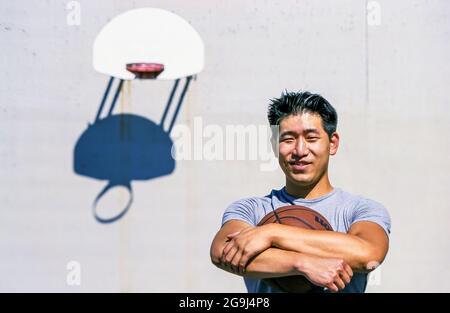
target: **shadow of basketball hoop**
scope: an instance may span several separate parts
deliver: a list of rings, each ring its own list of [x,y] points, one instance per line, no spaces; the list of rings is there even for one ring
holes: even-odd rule
[[[175,161],[172,155],[173,144],[170,134],[192,77],[190,76],[186,80],[173,116],[166,131],[164,126],[174,95],[179,84],[179,79],[176,80],[159,124],[141,116],[130,114],[112,114],[114,108],[124,80],[120,80],[108,113],[106,117],[100,118],[105,103],[114,80],[114,78],[110,78],[102,100],[94,123],[89,125],[77,141],[74,150],[74,172],[80,175],[96,179],[108,181],[107,185],[103,188],[95,199],[93,205],[93,213],[97,221],[101,223],[111,223],[123,217],[129,209],[133,200],[133,194],[131,182],[135,180],[148,180],[171,174],[175,168]],[[112,188],[118,186],[125,187],[130,193],[129,201],[119,213],[112,217],[103,217],[98,214],[97,205],[100,199]]]
[[[192,77],[201,72],[204,66],[204,44],[199,34],[187,20],[167,10],[143,7],[126,11],[114,17],[100,30],[93,43],[92,65],[97,72],[110,77],[93,124],[88,126],[77,142],[74,149],[74,170],[77,174],[96,179],[104,180],[108,182],[95,199],[93,205],[93,212],[97,222],[108,223],[116,221],[125,215],[133,201],[132,180],[147,180],[171,174],[175,168],[175,161],[171,153],[173,145],[170,135]],[[174,84],[161,120],[158,124],[135,114],[112,114],[124,81],[135,79],[158,80],[172,80]],[[119,213],[115,212],[107,216],[99,213],[97,206],[100,199],[114,190],[124,188],[129,192],[129,201]],[[181,78],[185,82],[172,118],[167,118],[168,112]],[[106,114],[102,114],[107,99],[115,79],[119,80],[118,85]]]

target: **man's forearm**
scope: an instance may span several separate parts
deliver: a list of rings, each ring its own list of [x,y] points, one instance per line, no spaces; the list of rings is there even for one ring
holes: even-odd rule
[[[368,244],[362,239],[352,235],[337,232],[310,230],[300,228],[292,226],[273,224],[272,235],[273,246],[284,249],[326,258],[340,258],[346,261],[354,270],[365,271],[370,258],[370,254],[367,252],[370,248]]]
[[[284,250],[276,248],[269,248],[256,256],[249,262],[244,273],[239,273],[235,272],[229,267],[221,263],[214,264],[223,270],[242,276],[262,279],[265,278],[279,277],[286,276],[298,275],[302,274],[298,270],[298,265],[301,260],[301,254],[297,252]]]

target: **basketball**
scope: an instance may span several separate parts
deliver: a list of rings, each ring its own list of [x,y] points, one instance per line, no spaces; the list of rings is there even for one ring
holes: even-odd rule
[[[258,226],[259,226],[271,223],[278,223],[287,225],[300,227],[305,229],[318,230],[327,230],[331,231],[333,230],[326,218],[319,213],[307,207],[296,205],[287,206],[281,207],[269,213],[259,222]],[[312,291],[314,285],[303,276],[298,275],[296,276],[289,276],[276,278],[264,279],[265,282],[285,292],[296,293],[306,293]]]

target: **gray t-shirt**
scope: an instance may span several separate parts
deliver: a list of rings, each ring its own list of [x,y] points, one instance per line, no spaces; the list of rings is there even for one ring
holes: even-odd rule
[[[330,223],[334,231],[347,233],[353,223],[361,221],[369,221],[377,223],[390,235],[391,222],[389,214],[382,204],[364,197],[348,193],[339,188],[335,188],[329,193],[314,199],[298,199],[290,195],[283,188],[280,190],[274,190],[268,195],[264,197],[255,197],[238,200],[227,207],[223,215],[222,221],[222,225],[230,220],[241,220],[251,225],[256,226],[265,215],[280,207],[288,205],[300,205],[311,208],[324,216]],[[363,273],[355,273],[351,281],[342,292],[364,292],[367,284],[367,274]],[[248,292],[281,292],[270,286],[263,281],[258,279],[244,277],[244,279]]]

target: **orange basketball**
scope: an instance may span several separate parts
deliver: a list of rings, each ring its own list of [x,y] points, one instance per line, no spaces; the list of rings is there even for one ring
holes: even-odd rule
[[[271,223],[277,223],[314,230],[327,230],[331,231],[333,230],[326,218],[319,213],[307,207],[296,205],[291,205],[278,208],[265,216],[259,223],[258,226],[259,226]],[[302,275],[295,276],[289,276],[276,278],[264,279],[266,283],[279,289],[286,292],[297,293],[304,293],[312,291],[314,285]]]

